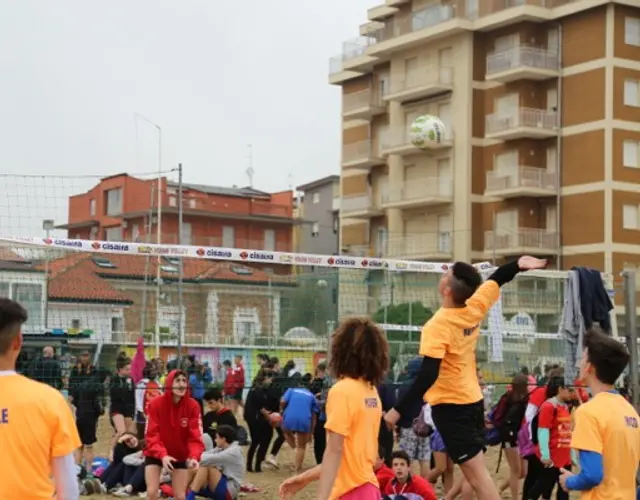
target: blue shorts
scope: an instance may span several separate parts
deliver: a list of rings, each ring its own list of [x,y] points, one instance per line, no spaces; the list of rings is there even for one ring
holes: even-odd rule
[[[199,492],[199,496],[200,495],[213,500],[233,500],[232,496],[228,489],[227,482],[227,477],[222,473],[221,478],[216,487],[215,491],[211,492],[210,488],[206,487]]]
[[[307,419],[300,419],[295,416],[287,418],[287,415],[285,414],[282,421],[282,428],[284,431],[302,433],[311,433],[311,417]]]

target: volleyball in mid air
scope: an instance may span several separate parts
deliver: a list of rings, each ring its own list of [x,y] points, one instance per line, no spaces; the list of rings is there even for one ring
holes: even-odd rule
[[[445,125],[438,117],[431,115],[421,115],[415,119],[411,125],[409,132],[411,143],[419,149],[427,149],[441,144],[445,139]]]

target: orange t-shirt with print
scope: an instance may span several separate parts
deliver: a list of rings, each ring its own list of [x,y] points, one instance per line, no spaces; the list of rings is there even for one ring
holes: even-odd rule
[[[376,388],[364,381],[350,378],[343,378],[330,389],[326,405],[327,420],[325,426],[325,430],[344,436],[343,454],[337,476],[329,500],[335,500],[352,490],[369,483],[378,488],[378,483],[373,469],[378,453],[378,434],[382,413],[382,406]]]
[[[621,395],[611,392],[604,392],[597,395],[574,410],[574,428],[572,433],[571,446],[575,450],[592,451],[603,456],[603,481],[593,489],[581,493],[581,500],[627,500],[636,498],[636,473],[640,459],[640,419],[635,409]]]
[[[17,374],[3,374],[0,379],[0,500],[51,500],[54,494],[51,463],[54,458],[67,456],[81,446],[71,409],[60,392],[45,384],[37,382]]]
[[[481,322],[500,295],[500,288],[494,280],[488,280],[483,283],[467,301],[464,307],[456,308],[440,308],[422,329],[419,354],[425,356],[442,360],[437,380],[425,395],[425,401],[432,405],[447,403],[454,404],[467,404],[476,403],[484,398],[478,382],[476,368],[476,348]]]

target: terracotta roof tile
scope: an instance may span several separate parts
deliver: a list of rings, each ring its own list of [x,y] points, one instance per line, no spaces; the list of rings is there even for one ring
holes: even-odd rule
[[[142,279],[146,274],[152,280],[156,275],[158,260],[156,256],[139,256],[111,254],[72,253],[64,257],[49,262],[50,279],[49,286],[49,298],[53,300],[83,301],[117,303],[131,303],[131,299],[124,293],[118,290],[109,283],[108,278],[125,278]],[[240,263],[212,261],[200,259],[184,259],[184,280],[205,282],[209,280],[261,284],[272,283],[279,284],[292,283],[291,277],[271,275],[262,270],[247,266]],[[161,256],[160,260],[161,276],[165,279],[178,279],[178,273],[172,270],[178,267]],[[115,267],[106,267],[95,264],[103,259]],[[44,270],[44,264],[40,264],[39,268]]]

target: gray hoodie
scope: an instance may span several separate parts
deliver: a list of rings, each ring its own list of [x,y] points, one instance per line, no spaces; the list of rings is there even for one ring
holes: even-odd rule
[[[200,466],[209,467],[216,467],[225,475],[228,481],[228,489],[233,499],[237,497],[244,477],[245,467],[245,463],[242,451],[237,442],[232,442],[229,447],[225,449],[217,448],[205,451],[202,455],[200,461]]]

